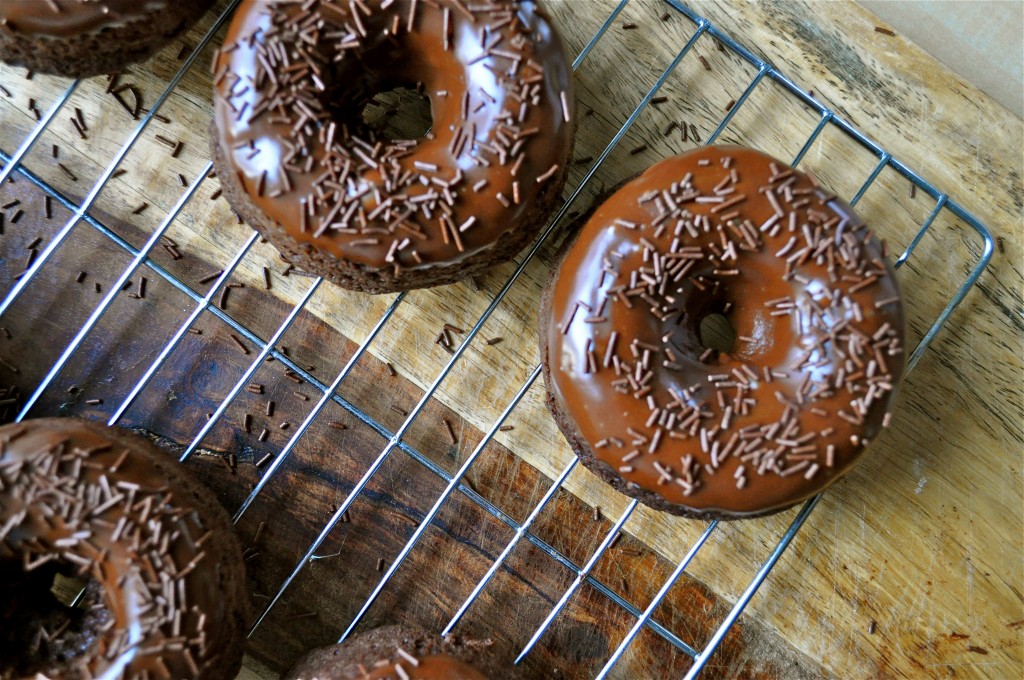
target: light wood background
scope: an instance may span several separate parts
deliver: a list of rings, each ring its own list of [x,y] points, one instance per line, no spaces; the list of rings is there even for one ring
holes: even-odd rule
[[[772,645],[744,647],[751,668],[787,678],[782,660],[797,659],[810,674],[843,677],[1012,677],[1024,670],[1024,501],[1022,413],[1022,122],[901,37],[877,32],[878,20],[851,2],[742,3],[698,2],[692,6],[780,68],[987,224],[1004,241],[992,264],[908,379],[892,426],[848,479],[830,490],[744,615],[752,630],[764,630]],[[658,0],[633,0],[576,72],[580,122],[575,156],[597,156],[693,31],[693,24]],[[210,115],[209,47],[160,111],[171,123],[153,122],[121,165],[129,171],[100,194],[95,212],[131,222],[133,243],[156,226],[182,193],[179,172],[191,183],[208,159],[205,132]],[[561,227],[510,290],[434,397],[476,432],[488,429],[536,365],[537,301],[553,254],[566,233]],[[703,37],[660,89],[667,102],[646,108],[570,209],[583,210],[597,193],[667,155],[696,146],[662,130],[672,121],[692,123],[705,140],[754,75],[753,69]],[[510,263],[471,283],[411,293],[368,350],[374,361],[391,363],[415,393],[430,386],[449,356],[433,342],[443,322],[470,329],[514,269]],[[27,159],[26,166],[69,196],[82,197],[135,125],[97,79],[84,82]],[[911,338],[920,338],[981,252],[977,236],[944,211],[899,278],[905,292]],[[739,595],[794,515],[792,511],[769,519],[722,525],[687,572],[725,606]],[[816,124],[816,116],[766,80],[739,111],[721,137],[791,160]],[[236,224],[223,200],[207,200],[217,183],[211,179],[178,217],[169,233],[183,251],[200,256],[214,272],[237,251],[248,230]],[[543,475],[553,478],[573,456],[543,405],[543,385],[537,382],[514,412],[496,441]],[[857,208],[899,254],[935,204],[921,190],[912,197],[906,180],[886,168]],[[0,66],[0,82],[12,95],[0,98],[0,148],[9,153],[33,126],[29,97],[44,111],[66,86],[66,81]],[[872,171],[876,159],[829,127],[801,163],[840,195],[851,198]],[[348,293],[325,283],[308,304],[310,314],[359,344],[394,298]],[[705,525],[641,509],[627,522],[626,531],[671,565],[683,556]],[[614,6],[605,0],[554,0],[547,2],[573,54],[580,50]],[[275,271],[272,295],[287,304],[298,300],[311,279],[279,276],[283,265],[269,245],[257,245],[233,280],[262,289],[264,265]],[[134,83],[150,106],[180,63],[178,42],[145,67],[132,67],[120,80]],[[565,484],[570,493],[614,520],[627,502],[581,468]],[[386,414],[397,397],[387,390],[365,391],[359,407]],[[626,653],[620,671],[639,678],[663,664]],[[266,339],[282,317],[253,315],[250,324]],[[90,129],[83,141],[67,119],[80,106]],[[307,545],[302,542],[274,572],[281,579]],[[591,164],[576,164],[565,193],[572,193]],[[185,142],[177,159],[155,136]],[[61,162],[80,179],[71,181],[51,155],[57,143]],[[254,662],[242,677],[271,677]],[[23,265],[9,252],[4,263],[14,274]],[[642,580],[654,573],[640,569],[627,577]],[[270,658],[263,641],[252,651]],[[194,46],[199,29],[184,42]]]

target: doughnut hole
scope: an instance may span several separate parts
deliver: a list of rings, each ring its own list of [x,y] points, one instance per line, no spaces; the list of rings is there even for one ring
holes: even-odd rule
[[[673,313],[661,320],[661,340],[668,343],[671,348],[681,356],[697,359],[709,349],[715,350],[719,354],[730,354],[734,348],[737,334],[733,325],[723,312],[727,309],[725,295],[719,290],[698,290],[687,286],[682,288],[669,298],[669,305],[680,308]]]
[[[348,126],[358,137],[385,141],[414,140],[432,137],[433,115],[431,99],[427,95],[426,73],[422,73],[422,66],[410,52],[410,46],[392,39],[361,47],[356,59],[347,59],[337,63],[326,75],[322,102],[334,122]]]
[[[380,138],[388,141],[421,139],[429,134],[433,124],[430,99],[422,93],[422,87],[398,85],[391,89],[383,90],[372,95],[362,108],[361,116],[363,124]]]
[[[732,353],[736,339],[736,332],[732,325],[726,317],[719,313],[711,313],[706,315],[700,320],[699,333],[701,343],[704,348],[713,349],[721,353]]]
[[[0,561],[0,673],[0,677],[23,677],[58,668],[69,661],[88,653],[99,634],[100,627],[109,617],[100,583],[91,578],[84,580],[71,576],[77,569],[72,565],[53,561],[25,572],[22,561]]]

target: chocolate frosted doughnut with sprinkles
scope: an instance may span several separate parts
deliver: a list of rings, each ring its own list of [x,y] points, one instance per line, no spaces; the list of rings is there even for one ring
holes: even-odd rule
[[[406,625],[389,625],[370,630],[342,643],[313,650],[303,657],[283,678],[289,680],[483,680],[500,677],[504,680],[520,680],[526,676],[521,668],[499,659],[492,653],[490,641],[465,639],[451,634],[443,639],[417,627]]]
[[[245,0],[241,4],[213,65],[215,88],[211,143],[215,166],[226,198],[240,215],[278,248],[289,263],[350,289],[381,293],[444,284],[465,278],[511,258],[534,238],[560,195],[571,153],[575,123],[572,71],[562,42],[546,13],[532,0],[498,0],[484,4],[459,0],[318,0],[304,3]],[[364,109],[379,94],[402,88],[414,90],[429,100],[431,127],[417,139],[398,139],[364,120]]]
[[[78,78],[123,71],[127,65],[145,60],[186,30],[213,5],[213,0],[1,0],[0,5],[0,61],[25,66],[31,70]]]
[[[248,607],[241,549],[226,514],[211,493],[171,457],[144,438],[113,428],[73,418],[47,418],[0,426],[0,679],[49,677],[73,680],[88,678],[198,678],[210,680],[235,677],[240,667]],[[76,605],[59,601],[50,590],[57,574],[79,581],[82,593]]]
[[[904,321],[900,293],[879,241],[850,208],[807,175],[754,150],[733,146],[706,147],[659,162],[615,191],[580,220],[581,230],[554,270],[542,300],[540,339],[550,410],[583,463],[617,489],[657,509],[684,516],[729,519],[771,514],[816,494],[845,474],[885,424],[904,369]],[[732,327],[714,340],[708,326],[718,314]]]

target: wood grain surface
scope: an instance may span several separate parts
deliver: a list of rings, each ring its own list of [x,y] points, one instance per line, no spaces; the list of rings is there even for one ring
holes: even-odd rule
[[[701,2],[695,8],[769,60],[989,225],[1004,247],[906,382],[893,425],[851,476],[828,492],[712,663],[709,675],[720,677],[1011,677],[1024,666],[1024,481],[1022,477],[1022,123],[902,38],[875,31],[878,21],[852,3],[763,3],[755,5]],[[377,562],[393,557],[445,485],[428,468],[403,453],[390,458],[319,552],[327,557],[310,563],[251,641],[250,652],[280,669],[308,647],[336,639],[378,579]],[[404,438],[439,469],[456,470],[537,365],[535,306],[553,254],[566,233],[562,224],[517,278]],[[388,441],[332,403],[238,525],[244,541],[253,541],[250,572],[256,608],[282,582],[335,507]],[[339,396],[390,430],[397,429],[451,356],[433,341],[445,322],[469,330],[516,268],[514,262],[472,282],[408,294],[339,390]],[[209,116],[208,46],[119,167],[128,170],[99,194],[92,214],[132,245],[141,245],[209,160],[204,133]],[[33,413],[110,414],[193,306],[189,298],[145,269],[116,301]],[[569,197],[623,122],[693,32],[693,24],[657,0],[633,0],[576,71],[581,118]],[[0,323],[12,333],[0,338],[0,381],[30,391],[65,346],[128,257],[84,223]],[[660,88],[667,101],[645,109],[567,211],[583,210],[600,191],[663,157],[703,143],[756,72],[703,36]],[[454,495],[362,625],[410,619],[439,629],[513,533],[461,493]],[[260,368],[253,380],[264,392],[243,390],[190,463],[234,511],[261,474],[255,463],[279,450],[310,407],[318,392],[287,377],[279,361]],[[257,352],[241,353],[222,320],[207,312],[123,421],[181,445],[188,442]],[[774,518],[724,525],[714,533],[656,619],[693,646],[703,645],[793,517],[792,511]],[[535,384],[466,477],[471,489],[519,521],[573,456],[543,406],[543,385]],[[27,158],[24,166],[76,201],[86,194],[137,124],[100,78],[84,81]],[[523,544],[457,631],[494,640],[496,652],[512,658],[573,578],[536,548]],[[394,299],[347,293],[324,283],[282,341],[297,364],[329,384]],[[594,576],[641,609],[707,525],[640,510],[626,523],[626,536],[597,566]],[[205,180],[167,232],[175,246],[155,249],[154,262],[205,295],[202,279],[226,265],[250,233],[214,194],[217,180]],[[538,674],[593,675],[635,619],[590,586],[583,587],[527,662]],[[906,298],[911,338],[920,338],[981,251],[977,236],[944,211],[899,276]],[[584,563],[627,503],[586,471],[575,469],[535,533],[577,563]],[[269,338],[313,279],[290,274],[270,246],[257,243],[233,276],[225,312],[263,338]],[[791,160],[817,123],[816,115],[764,80],[720,136]],[[40,194],[22,177],[3,190],[2,289],[23,269],[36,237],[46,240],[65,222],[66,210],[46,220]],[[898,254],[934,207],[934,201],[887,168],[865,194],[857,209]],[[0,148],[9,155],[35,124],[30,104],[45,112],[68,82],[0,66]],[[853,197],[877,161],[833,128],[826,129],[801,163],[840,195]],[[214,17],[213,13],[183,42],[118,77],[151,106]],[[621,677],[676,677],[688,660],[646,630],[617,667]],[[548,2],[572,53],[581,50],[614,7],[609,1]],[[693,124],[698,138],[662,133],[670,122]],[[83,140],[69,120],[79,107],[88,127]],[[442,423],[455,426],[459,445],[451,445]]]

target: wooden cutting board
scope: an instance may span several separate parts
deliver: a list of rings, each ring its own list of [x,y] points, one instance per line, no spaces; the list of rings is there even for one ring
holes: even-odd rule
[[[900,37],[876,31],[877,20],[851,3],[787,3],[731,6],[708,1],[696,9],[764,56],[987,223],[1005,242],[989,269],[907,381],[893,426],[846,481],[829,491],[709,668],[709,677],[1001,677],[1017,675],[1024,664],[1021,299],[1021,122]],[[396,451],[364,493],[252,639],[249,652],[273,668],[284,668],[307,648],[336,639],[401,546],[445,486],[429,466],[451,472],[463,461],[537,365],[535,330],[537,297],[564,229],[560,227],[501,302],[405,438],[429,465]],[[543,406],[543,386],[534,384],[470,473],[362,625],[409,620],[437,629],[444,624],[513,533],[467,497],[474,493],[520,522],[572,456]],[[264,606],[349,489],[388,442],[373,427],[332,403],[238,525],[248,551],[254,607]],[[450,357],[434,340],[444,323],[470,329],[516,267],[510,263],[473,282],[409,294],[342,384],[340,397],[394,432]],[[138,247],[201,173],[208,159],[205,131],[210,114],[208,46],[120,166],[128,170],[99,195],[93,216]],[[142,269],[33,411],[103,417],[112,412],[194,304],[153,270]],[[0,336],[0,380],[30,392],[94,306],[129,258],[90,225],[81,225],[1,324],[12,336]],[[688,38],[694,26],[661,1],[631,2],[577,70],[581,122],[569,195],[640,99]],[[597,193],[662,157],[704,141],[756,73],[703,37],[659,91],[668,100],[645,110],[570,208],[582,211]],[[261,368],[190,462],[233,512],[261,475],[260,460],[279,451],[319,394],[307,380],[287,374],[280,359]],[[167,446],[186,444],[259,350],[207,312],[122,422],[166,438]],[[656,618],[694,647],[703,645],[792,518],[792,514],[723,526],[713,535]],[[135,122],[99,78],[83,82],[24,164],[71,199],[80,200],[132,130]],[[524,543],[457,630],[494,640],[496,653],[513,658],[575,575]],[[282,341],[296,367],[329,384],[394,299],[347,293],[325,283]],[[594,575],[641,610],[706,525],[640,510]],[[538,673],[587,678],[598,670],[635,619],[590,586],[584,586],[526,663]],[[248,236],[206,179],[168,232],[175,246],[155,249],[154,262],[202,294]],[[913,338],[920,338],[980,251],[976,237],[944,213],[901,274]],[[536,526],[537,535],[578,564],[584,563],[627,504],[590,474],[576,469]],[[257,243],[234,275],[223,312],[267,339],[313,280],[286,271],[272,247]],[[812,130],[817,117],[764,81],[720,137],[792,159]],[[42,196],[25,176],[0,189],[7,223],[0,239],[3,291],[10,288],[37,236],[45,242],[67,219],[59,206],[47,220]],[[857,208],[899,253],[935,202],[885,169]],[[0,66],[0,149],[11,154],[35,123],[31,105],[44,112],[68,85],[62,80]],[[852,197],[876,162],[833,129],[822,134],[802,163],[840,195]],[[120,76],[150,106],[216,16],[212,13],[188,38]],[[688,660],[648,630],[616,667],[623,677],[672,677],[683,673]],[[609,1],[548,2],[572,52],[581,50],[614,7]],[[670,122],[692,124],[698,135],[662,134]],[[80,108],[88,127],[83,140],[68,119]]]

